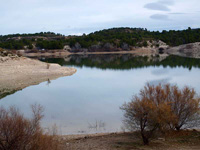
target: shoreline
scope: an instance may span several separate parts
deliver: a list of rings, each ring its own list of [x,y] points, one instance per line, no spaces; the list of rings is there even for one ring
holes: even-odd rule
[[[139,49],[128,51],[120,51],[104,52],[84,52],[86,53],[82,52],[73,53],[66,51],[60,50],[56,50],[53,52],[43,52],[31,53],[19,52],[19,54],[25,57],[46,57],[50,56],[59,57],[63,57],[71,55],[90,55],[95,54],[93,55],[100,54],[132,54],[144,56],[156,55],[157,53],[158,52],[154,49],[144,48],[139,48]]]
[[[140,48],[136,48],[129,51],[113,51],[109,52],[105,51],[101,52],[82,52],[72,53],[68,51],[59,49],[55,50],[49,50],[49,52],[41,51],[34,53],[26,53],[25,50],[19,50],[17,53],[21,54],[22,56],[29,57],[50,57],[63,57],[71,55],[83,55],[102,54],[133,54],[137,56],[145,56],[156,55],[160,53],[158,52],[164,53],[170,55],[174,55],[191,58],[200,58],[200,42],[197,42],[193,43],[185,44],[181,45],[172,47],[163,48],[161,47],[162,50],[161,50],[154,48],[149,47],[145,48],[144,47]]]
[[[117,135],[125,133],[130,133],[128,132],[110,132],[106,133],[100,133],[86,134],[76,134],[62,135],[57,135],[60,139],[61,140],[69,141],[74,140],[84,139],[89,138],[98,137],[112,135]]]
[[[23,89],[29,86],[34,85],[40,84],[42,82],[56,79],[60,77],[69,76],[73,75],[77,70],[74,68],[63,67],[57,64],[50,64],[36,60],[24,57],[13,58],[7,57],[0,57],[6,59],[6,61],[2,62],[0,62],[0,99],[8,95],[15,92]],[[49,68],[49,69],[46,68],[50,67]]]

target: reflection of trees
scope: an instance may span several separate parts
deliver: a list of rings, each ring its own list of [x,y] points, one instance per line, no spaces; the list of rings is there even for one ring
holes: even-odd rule
[[[47,81],[47,84],[45,85],[49,86],[51,82],[49,78]]]
[[[61,65],[71,65],[75,66],[82,67],[84,66],[93,68],[93,67],[97,68],[106,69],[112,69],[119,70],[130,69],[147,67],[152,66],[159,66],[175,68],[176,67],[182,67],[187,68],[190,70],[194,67],[200,68],[200,59],[188,58],[177,56],[168,56],[167,58],[163,59],[158,56],[159,57],[150,57],[144,56],[146,57],[139,56],[135,56],[131,54],[122,54],[124,55],[118,54],[114,54],[110,55],[71,55],[66,58],[51,58],[44,60],[53,63],[58,63]]]
[[[14,94],[16,91],[16,90],[2,89],[0,91],[0,99],[1,99],[7,96],[8,95]]]
[[[105,122],[100,121],[102,120],[98,121],[96,119],[95,123],[88,123],[88,128],[92,130],[93,130],[93,129],[97,131],[102,129],[105,130],[106,130],[105,127],[106,126]]]

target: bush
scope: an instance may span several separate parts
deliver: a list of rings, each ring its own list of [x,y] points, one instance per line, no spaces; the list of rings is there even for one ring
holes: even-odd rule
[[[180,89],[176,86],[168,85],[170,84],[154,86],[149,84],[143,88],[140,92],[139,96],[134,96],[131,102],[124,104],[121,109],[125,111],[124,116],[125,117],[124,122],[126,126],[129,130],[134,130],[139,129],[144,143],[145,145],[149,144],[149,140],[153,135],[156,130],[162,131],[166,131],[172,129],[180,130],[183,127],[191,127],[198,126],[200,118],[199,113],[200,108],[199,106],[200,102],[198,96],[197,98],[194,89],[187,87]]]
[[[54,138],[55,137],[51,136],[44,132],[40,126],[40,120],[42,119],[43,115],[42,116],[43,108],[39,105],[33,105],[32,107],[33,117],[30,119],[25,118],[19,111],[16,107],[11,107],[8,109],[6,109],[2,107],[0,109],[0,149],[3,150],[53,150],[57,150],[58,148],[58,144]]]

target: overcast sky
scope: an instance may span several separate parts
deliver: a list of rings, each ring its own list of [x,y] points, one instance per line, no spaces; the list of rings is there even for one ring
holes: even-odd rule
[[[72,34],[78,35],[84,33],[88,33],[99,30],[115,27],[141,27],[146,28],[149,30],[155,30],[184,29],[188,27],[196,28],[200,28],[200,0],[0,0],[0,34],[25,33],[33,33],[43,31],[50,31],[67,35]]]

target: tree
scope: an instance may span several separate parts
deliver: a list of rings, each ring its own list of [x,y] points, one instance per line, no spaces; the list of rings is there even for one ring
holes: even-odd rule
[[[143,141],[144,144],[147,145],[149,144],[149,137],[150,139],[153,133],[158,127],[158,125],[154,119],[153,120],[154,111],[153,107],[154,107],[150,101],[142,100],[141,101],[139,97],[134,97],[134,100],[127,104],[124,104],[122,108],[125,112],[124,117],[125,115],[125,119],[124,122],[126,125],[127,128],[131,130],[136,129],[140,129],[140,131]]]
[[[149,140],[152,136],[156,130],[165,131],[171,129],[176,129],[178,130],[185,125],[188,124],[195,126],[198,124],[193,124],[194,122],[199,120],[199,115],[198,113],[200,109],[199,106],[199,98],[195,98],[195,93],[194,89],[190,89],[189,87],[185,87],[184,89],[180,89],[176,86],[171,86],[170,84],[164,85],[158,85],[156,86],[147,84],[140,92],[139,96],[134,96],[131,102],[124,104],[121,108],[124,112],[124,123],[129,130],[135,130],[140,129],[141,136],[145,145],[149,145]]]
[[[29,49],[33,49],[33,45],[31,44],[29,44],[28,47]]]
[[[180,89],[176,86],[169,87],[171,86],[167,85],[166,88],[171,91],[169,92],[171,93],[168,98],[171,106],[171,109],[176,117],[176,120],[173,126],[174,129],[179,130],[184,126],[185,127],[191,127],[198,126],[200,121],[199,114],[200,109],[199,104],[200,104],[200,100],[197,96],[196,98],[196,93],[194,89],[187,87],[187,86],[182,89]]]
[[[145,47],[149,46],[148,45],[147,41],[145,41],[141,44]]]

